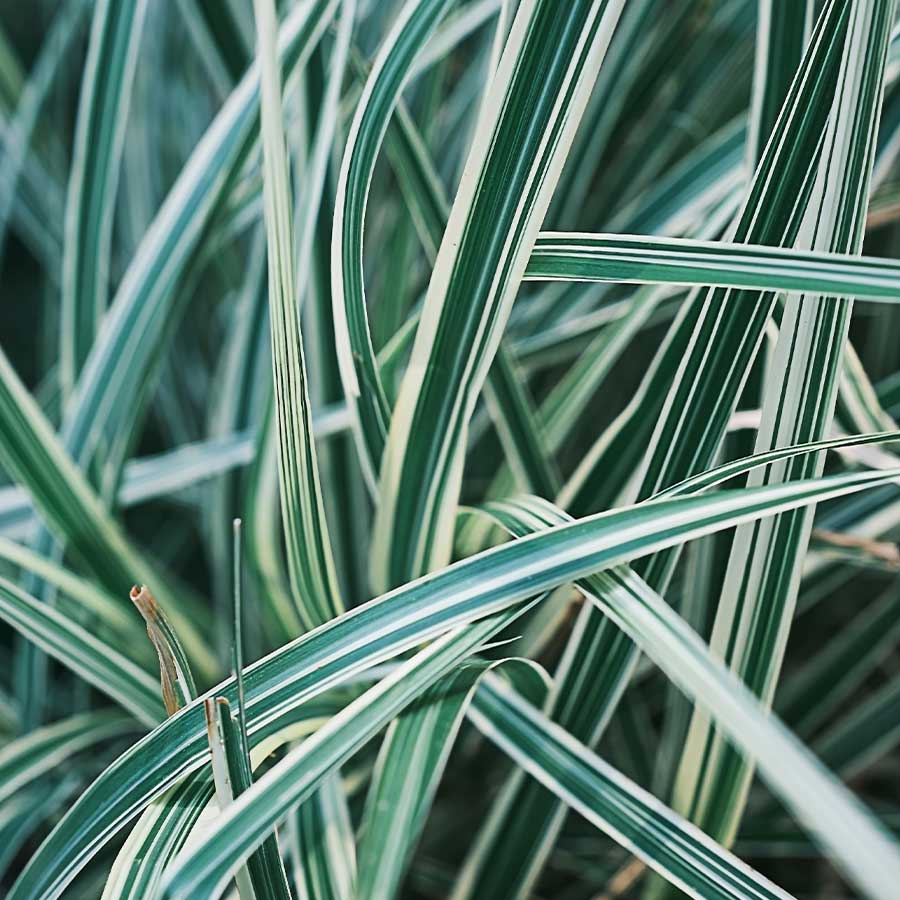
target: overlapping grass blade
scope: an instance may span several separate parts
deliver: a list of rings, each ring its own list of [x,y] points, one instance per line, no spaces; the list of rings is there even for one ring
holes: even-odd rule
[[[625,777],[511,691],[487,680],[478,692],[468,714],[480,731],[564,802],[694,898],[790,897],[737,859]]]
[[[823,159],[817,173],[798,240],[812,248],[856,252],[861,247],[887,40],[895,6],[893,2],[855,4],[851,14],[835,102],[824,138]],[[802,560],[812,525],[812,509],[803,514],[773,518],[764,528],[738,529],[733,546],[710,645],[765,703],[771,704],[794,610]],[[787,300],[770,375],[766,386],[756,450],[822,437],[833,415],[850,312],[849,301],[820,299],[812,313],[806,296],[792,294]],[[676,807],[726,844],[734,838],[753,769],[710,729],[701,714],[695,713],[674,791]],[[818,474],[824,469],[821,457],[813,456],[787,460],[749,478],[753,485]],[[837,171],[842,173],[839,190],[835,183]]]
[[[250,788],[252,780],[249,758],[241,736],[239,723],[230,711],[230,706],[225,698],[206,698],[205,706],[216,797],[220,812],[226,811],[236,798]],[[291,896],[281,859],[276,836],[272,834],[266,839],[235,876],[240,896],[262,900],[282,900]]]
[[[59,74],[71,45],[78,36],[87,5],[83,0],[70,0],[59,8],[48,31],[29,77],[21,86],[15,111],[3,125],[4,154],[0,167],[0,185],[4,186],[0,199],[0,256],[5,248],[8,224],[18,196],[17,184],[28,159],[29,148],[40,113],[54,80]],[[44,248],[47,242],[42,235],[37,237],[38,248]]]
[[[96,712],[79,713],[62,720],[35,730],[20,738],[7,743],[0,752],[0,802],[7,802],[9,797],[36,779],[45,777],[72,756],[91,747],[122,737],[135,730],[135,723],[131,718],[110,710],[101,710]]]
[[[54,608],[38,601],[7,581],[0,579],[0,616],[25,637],[45,652],[61,661],[82,678],[125,708],[144,724],[154,726],[164,717],[164,710],[159,694],[159,685],[148,672]]]
[[[809,881],[789,854],[830,864],[853,891],[881,899],[897,880],[896,819],[882,802],[900,729],[891,679],[900,514],[897,365],[896,168],[900,158],[900,87],[894,0],[730,0],[720,3],[625,0],[464,0],[311,0],[287,6],[277,48],[274,0],[255,0],[266,27],[256,55],[253,5],[242,0],[104,0],[92,6],[73,0],[56,11],[37,6],[29,27],[0,22],[0,169],[4,283],[13,295],[0,357],[0,575],[0,614],[15,670],[0,679],[0,732],[15,755],[0,824],[0,892],[36,900],[70,893],[117,898],[228,893],[288,897],[285,864],[300,895],[552,896],[671,892],[739,898],[785,895],[635,783],[667,798],[694,707],[736,760],[760,758],[738,854],[760,854],[769,877],[794,893],[815,892],[831,877],[818,865]],[[734,533],[770,536],[784,522],[808,523],[821,500],[810,541],[801,530],[750,552],[798,604],[776,717],[707,646]],[[556,667],[552,693],[525,700],[488,677],[473,708],[470,688],[505,651]],[[198,697],[227,668],[231,585],[242,581],[227,523],[248,520],[247,627],[236,632],[230,678]],[[172,624],[149,611],[170,717],[164,718],[153,648],[124,593],[134,581],[152,585]],[[782,728],[778,715],[873,809],[871,815]],[[740,777],[706,802],[738,821]],[[517,537],[500,547],[497,520],[470,512],[487,501]],[[574,521],[541,500],[506,500],[518,485],[584,517]],[[89,8],[95,14],[92,40],[73,43]],[[472,720],[498,747],[459,727],[466,706]],[[845,335],[851,300],[865,301],[852,322],[853,347]],[[866,202],[866,254],[855,256]],[[816,478],[826,449],[834,478]],[[472,796],[473,778],[501,789]],[[105,716],[125,729],[106,740]]]
[[[491,615],[475,624],[451,632],[435,641],[351,703],[268,772],[225,813],[199,845],[180,856],[168,878],[164,897],[177,898],[199,897],[217,892],[243,858],[260,842],[286,812],[310,796],[320,781],[335,770],[431,684],[458,664],[522,611],[521,603],[518,608]]]
[[[468,422],[497,347],[524,268],[568,148],[621,11],[621,2],[575,3],[562,18],[555,7],[541,2],[520,4],[497,72],[491,83],[431,279],[411,358],[399,393],[382,462],[372,556],[372,579],[377,589],[404,581],[445,562],[450,557],[454,511],[459,495]],[[531,123],[526,134],[518,128],[520,110],[528,107]],[[490,177],[499,168],[509,173],[504,179]]]
[[[72,166],[69,177],[63,262],[61,309],[60,379],[65,393],[70,393],[95,337],[107,301],[113,212],[133,78],[144,16],[147,6],[146,0],[102,0],[95,5],[87,58],[83,74]]]
[[[641,395],[608,433],[601,438],[560,497],[566,509],[581,510],[608,506],[625,487],[622,472],[615,472],[616,465],[629,467],[626,478],[633,474],[633,458],[643,455],[647,468],[641,477],[643,495],[655,492],[709,464],[726,427],[775,300],[771,293],[744,293],[739,301],[732,290],[715,289],[694,294],[673,326],[642,384]],[[835,88],[848,17],[846,4],[834,1],[825,8],[753,180],[736,227],[734,241],[790,246],[799,230],[802,207],[794,200],[805,198],[817,165],[819,147]],[[644,454],[636,450],[652,436],[652,442]],[[727,316],[718,316],[720,307],[727,310]]]
[[[322,900],[351,900],[355,896],[356,874],[356,849],[352,823],[339,772],[323,779],[317,790],[298,807],[292,818],[295,859],[294,873],[299,895]]]
[[[282,116],[281,85],[276,49],[276,18],[273,0],[257,0],[254,4],[259,43],[258,56],[261,75],[262,138],[264,162],[264,189],[268,243],[269,295],[275,393],[279,440],[281,504],[291,582],[302,623],[310,629],[340,613],[344,609],[337,582],[320,487],[302,343],[299,329],[294,264],[289,182]]]
[[[434,31],[448,5],[447,0],[409,0],[383,43],[361,95],[346,142],[336,193],[332,240],[331,279],[335,337],[345,395],[354,416],[354,431],[361,464],[368,480],[374,486],[379,470],[390,417],[390,409],[380,381],[366,313],[362,258],[362,244],[367,196],[377,156],[387,129],[390,115],[410,74],[416,54]]]
[[[790,485],[656,501],[579,520],[484,552],[364,604],[287,645],[246,670],[247,716],[251,744],[257,743],[321,693],[378,663],[462,624],[521,603],[526,598],[627,559],[633,559],[756,516],[769,515],[797,505],[837,497],[899,477],[895,471],[837,476]],[[202,706],[198,701],[181,711],[121,756],[81,797],[34,856],[13,887],[10,897],[56,897],[98,847],[156,796],[208,760]],[[233,681],[218,685],[210,694],[235,699]],[[159,709],[155,686],[148,687],[151,708]],[[149,756],[157,762],[150,773],[142,763]],[[70,658],[63,646],[57,655],[65,663]]]
[[[810,752],[783,727],[723,665],[657,593],[630,570],[618,569],[592,575],[578,582],[578,586],[635,641],[696,704],[743,750],[756,761],[762,775],[854,881],[871,896],[889,898],[897,875],[888,874],[891,869],[900,871],[900,848],[839,782],[818,764]],[[524,535],[568,520],[565,513],[537,498],[490,504],[484,509],[515,535]],[[867,860],[862,857],[871,850],[875,851]]]
[[[418,701],[390,725],[379,754],[368,795],[361,828],[360,867],[358,897],[370,900],[395,896],[428,814],[463,717],[482,676],[490,669],[502,664],[520,692],[539,704],[548,687],[546,675],[535,666],[513,659],[501,663],[468,665],[448,674],[420,697]]]
[[[93,345],[63,427],[62,440],[75,462],[85,467],[94,457],[99,441],[129,431],[138,411],[134,402],[146,386],[147,369],[158,356],[159,342],[171,329],[173,300],[177,279],[183,272],[211,214],[233,176],[255,142],[254,120],[258,102],[258,75],[252,70],[235,90],[187,164],[144,239],[117,292],[97,341]],[[4,462],[22,484],[26,485],[59,534],[86,558],[114,592],[123,591],[139,572],[149,582],[153,569],[134,554],[88,494],[87,487],[61,449],[57,439],[4,360],[0,372],[0,413],[5,424]],[[310,8],[299,7],[285,23],[280,53],[288,69],[302,64],[326,24],[332,7],[323,1]],[[177,622],[181,635],[201,672],[212,673],[215,664],[187,621]],[[168,602],[162,577],[151,579],[173,615],[178,604]],[[46,547],[46,539],[38,537],[38,545]],[[69,509],[69,519],[60,514]],[[53,449],[52,463],[46,460]]]

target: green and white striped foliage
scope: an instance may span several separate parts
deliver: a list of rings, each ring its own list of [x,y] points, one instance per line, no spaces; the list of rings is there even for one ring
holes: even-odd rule
[[[836,98],[824,140],[824,150],[797,243],[812,249],[855,251],[860,249],[888,33],[893,21],[894,2],[853,4]],[[812,526],[811,509],[804,514],[775,517],[763,526],[737,530],[712,636],[712,647],[766,704],[771,704],[793,615],[803,556]],[[792,294],[788,297],[763,399],[762,419],[756,442],[756,451],[822,437],[833,415],[843,347],[849,322],[850,302]],[[698,713],[693,720],[675,787],[675,806],[725,843],[733,840],[752,771]],[[819,455],[785,461],[749,475],[751,484],[761,484],[821,473],[825,462]]]

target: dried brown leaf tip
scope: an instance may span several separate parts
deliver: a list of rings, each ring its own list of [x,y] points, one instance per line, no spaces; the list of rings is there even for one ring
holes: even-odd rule
[[[130,595],[131,599],[146,621],[156,618],[158,611],[158,604],[150,591],[145,585],[140,587],[135,585],[131,588]]]
[[[190,697],[184,695],[187,683],[184,673],[184,666],[179,663],[180,648],[171,628],[153,595],[145,585],[139,588],[135,584],[130,591],[130,598],[142,616],[146,624],[148,635],[157,653],[159,661],[162,696],[167,713],[171,715],[178,711]]]
[[[896,543],[875,540],[850,534],[814,528],[813,537],[825,544],[844,549],[855,550],[894,567],[900,566],[900,549]]]

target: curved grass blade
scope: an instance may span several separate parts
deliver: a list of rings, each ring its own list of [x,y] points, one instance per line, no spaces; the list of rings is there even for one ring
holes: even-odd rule
[[[4,579],[0,579],[0,616],[25,637],[33,642],[45,652],[61,661],[86,681],[116,701],[144,724],[154,726],[164,717],[164,710],[159,698],[159,688],[150,675],[86,629],[67,618],[60,611],[38,601]]]
[[[49,775],[57,767],[79,752],[135,731],[134,720],[115,711],[103,711],[81,713],[35,730],[24,736],[5,744],[0,751],[0,803],[5,803],[10,796],[35,780]]]
[[[861,251],[887,40],[895,6],[893,0],[873,0],[852,6],[833,109],[824,138],[822,162],[818,168],[797,242],[815,249]],[[731,550],[723,592],[716,614],[711,645],[766,706],[772,703],[795,606],[802,562],[811,532],[813,508],[802,513],[773,518],[764,528],[738,528]],[[766,385],[756,449],[761,452],[780,445],[819,439],[824,435],[834,412],[843,350],[849,328],[850,302],[823,299],[811,306],[804,295],[790,295],[786,301],[778,342]],[[674,789],[674,806],[727,845],[735,838],[753,768],[718,735],[700,713],[694,714]],[[819,475],[825,466],[821,455],[791,458],[750,476],[751,485]]]
[[[320,781],[333,772],[357,750],[439,678],[461,662],[484,642],[523,611],[520,605],[443,636],[418,653],[348,706],[272,768],[221,817],[199,845],[177,859],[163,895],[167,898],[198,898],[216,893],[248,852],[258,845],[286,812],[309,797]]]
[[[507,781],[489,817],[473,845],[455,889],[454,899],[483,896],[521,896],[530,891],[563,823],[565,808],[556,797],[517,771]],[[586,607],[581,611],[555,675],[557,686],[543,711],[577,740],[593,747],[603,734],[627,684],[635,662],[633,646],[627,635],[599,611]],[[699,492],[775,460],[841,446],[841,439],[777,450],[725,464],[670,488],[655,498]],[[891,440],[896,433],[858,438],[863,443]],[[543,527],[546,523],[532,516],[532,527]]]
[[[72,165],[69,177],[63,260],[60,337],[60,381],[65,395],[70,394],[95,337],[106,303],[114,206],[133,79],[147,0],[101,0],[94,7],[87,59],[83,73]]]
[[[900,432],[891,431],[862,435],[840,437],[795,444],[789,446],[761,451],[737,460],[730,461],[686,479],[653,495],[652,500],[700,492],[732,479],[769,465],[798,456],[871,444],[890,443],[900,439]]]
[[[411,358],[398,396],[381,465],[379,496],[371,553],[373,585],[379,590],[445,563],[450,556],[455,508],[460,488],[468,423],[497,347],[533,243],[622,6],[618,0],[573,3],[562,17],[555,5],[539,0],[520,4],[497,72],[491,84],[431,279]],[[528,108],[530,125],[526,133],[519,128],[521,111]],[[500,169],[506,177],[491,177]]]
[[[650,657],[722,730],[756,762],[762,776],[830,853],[848,876],[871,897],[890,898],[897,875],[889,870],[900,872],[900,846],[880,828],[876,820],[815,758],[719,660],[688,625],[670,608],[666,601],[630,570],[624,568],[597,573],[578,582],[578,587],[647,653]],[[489,504],[484,509],[515,535],[523,535],[570,520],[566,513],[536,498]]]
[[[489,550],[366,603],[277,650],[245,671],[248,728],[252,744],[315,696],[362,671],[453,628],[510,607],[534,595],[583,576],[744,521],[812,502],[820,502],[900,478],[900,470],[829,477],[797,484],[655,501],[573,522]],[[11,891],[11,899],[56,897],[97,849],[151,800],[208,761],[202,703],[196,700],[127,751],[84,793],[30,861]],[[209,691],[209,696],[237,697],[231,680]],[[146,687],[151,707],[160,708],[152,683]],[[151,756],[157,763],[148,773],[142,761]],[[84,642],[95,643],[89,635],[82,635]]]
[[[276,18],[273,0],[256,0],[254,5],[258,34],[258,57],[261,76],[261,127],[264,162],[264,190],[269,257],[269,294],[274,378],[279,441],[281,503],[290,579],[302,623],[309,629],[343,612],[321,493],[300,329],[295,284],[289,182],[281,103],[281,87],[276,50]]]
[[[367,798],[361,829],[358,897],[362,900],[388,900],[395,896],[422,830],[464,716],[477,687],[486,672],[498,666],[520,665],[523,669],[519,687],[538,703],[546,692],[549,679],[534,665],[513,659],[493,664],[469,665],[447,675],[423,694],[415,704],[391,723],[379,753]]]
[[[366,314],[362,256],[362,244],[367,196],[379,150],[388,127],[389,117],[408,79],[415,56],[435,29],[448,6],[448,0],[409,0],[382,45],[358,103],[346,142],[336,192],[332,237],[331,279],[334,325],[340,371],[346,397],[354,419],[354,430],[361,466],[371,486],[375,486],[390,418],[390,409],[380,380]]]

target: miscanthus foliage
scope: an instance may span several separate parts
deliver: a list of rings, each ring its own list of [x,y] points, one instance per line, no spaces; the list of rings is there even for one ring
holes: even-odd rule
[[[900,9],[890,0],[37,0],[0,7],[0,894],[18,900],[63,897],[297,900],[674,898],[897,897],[900,880],[900,428]]]

